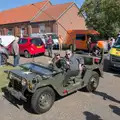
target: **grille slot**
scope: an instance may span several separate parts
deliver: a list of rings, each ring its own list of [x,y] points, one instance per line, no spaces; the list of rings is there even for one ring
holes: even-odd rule
[[[120,57],[116,56],[111,56],[111,60],[114,62],[119,62],[120,64]]]
[[[16,80],[14,80],[14,86],[13,86],[15,90],[20,91],[22,91],[22,87],[21,82],[20,82]]]

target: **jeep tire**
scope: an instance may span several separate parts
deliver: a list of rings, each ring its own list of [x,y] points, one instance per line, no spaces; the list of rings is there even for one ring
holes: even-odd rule
[[[99,74],[98,73],[93,71],[93,72],[90,78],[86,87],[86,90],[89,92],[94,92],[98,86],[99,82]]]
[[[45,88],[41,88],[37,90],[36,91],[33,95],[31,99],[31,106],[35,113],[39,114],[42,113],[46,112],[51,108],[54,103],[55,99],[55,93],[52,88],[48,87],[43,87]]]

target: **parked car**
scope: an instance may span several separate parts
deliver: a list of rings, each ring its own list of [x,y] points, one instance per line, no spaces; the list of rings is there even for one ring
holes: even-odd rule
[[[42,38],[32,37],[34,38],[30,37],[25,37],[27,38],[20,38],[18,42],[19,46],[19,49],[20,55],[23,55],[27,58],[31,57],[32,55],[43,54],[45,53],[45,46],[42,40],[40,39]],[[9,48],[8,47],[10,53],[12,53],[12,45],[10,45]]]
[[[6,64],[7,62],[8,57],[9,59],[9,49],[8,51],[9,46],[14,40],[14,36],[10,35],[2,35],[0,36],[2,43],[1,42],[2,48],[2,65]]]
[[[108,59],[110,60],[108,67],[109,65],[109,68],[116,69],[120,70],[120,37],[118,37],[115,43],[111,49],[110,50],[108,55]]]

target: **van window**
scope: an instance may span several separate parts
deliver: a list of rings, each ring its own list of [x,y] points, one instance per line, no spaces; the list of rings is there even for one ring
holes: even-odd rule
[[[90,37],[91,37],[91,42],[95,43],[100,40],[101,40],[100,36],[98,35],[91,35],[93,34],[89,35],[88,34],[87,38]]]
[[[83,34],[76,34],[76,40],[85,40],[85,35]]]
[[[39,46],[43,45],[43,43],[41,39],[39,38],[33,38],[31,41],[31,43],[37,46]]]

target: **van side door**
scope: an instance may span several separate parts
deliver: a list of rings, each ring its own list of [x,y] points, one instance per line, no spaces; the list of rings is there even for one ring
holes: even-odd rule
[[[87,48],[86,39],[86,35],[84,34],[76,34],[76,42],[75,40],[76,47],[77,49],[81,49],[86,50]]]

